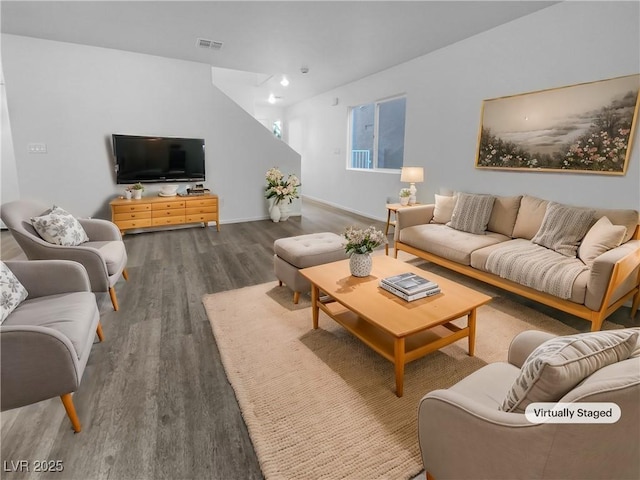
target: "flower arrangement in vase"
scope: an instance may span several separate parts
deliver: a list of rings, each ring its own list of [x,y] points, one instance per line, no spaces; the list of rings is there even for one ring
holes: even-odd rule
[[[352,275],[358,277],[365,277],[371,274],[372,264],[371,254],[375,248],[387,242],[386,237],[383,232],[372,226],[365,229],[359,229],[351,226],[346,229],[344,236],[347,241],[345,248],[346,253],[351,256],[349,264]]]
[[[402,205],[408,205],[411,193],[409,188],[402,188],[399,193],[400,203]]]
[[[267,185],[265,189],[265,198],[270,201],[269,208],[272,220],[276,222],[287,219],[289,215],[289,204],[295,199],[299,198],[298,188],[301,184],[298,178],[294,174],[290,174],[285,178],[284,174],[275,166],[267,171],[265,177],[267,181]]]

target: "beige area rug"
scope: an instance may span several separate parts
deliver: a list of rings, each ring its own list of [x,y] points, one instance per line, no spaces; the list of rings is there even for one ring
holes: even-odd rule
[[[574,328],[500,296],[478,310],[476,356],[468,357],[466,338],[405,366],[404,397],[396,398],[394,366],[357,340],[321,312],[320,329],[313,331],[309,298],[303,295],[299,306],[292,305],[292,292],[274,282],[205,296],[203,300],[221,355],[228,378],[233,387],[257,454],[263,473],[267,479],[410,479],[422,470],[417,434],[417,408],[420,398],[431,390],[448,387],[488,363],[505,360],[509,343],[517,333],[530,328],[561,334],[575,333]]]

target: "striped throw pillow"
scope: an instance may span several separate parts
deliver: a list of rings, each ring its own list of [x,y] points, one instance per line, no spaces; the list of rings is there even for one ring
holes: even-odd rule
[[[583,380],[601,368],[629,358],[636,348],[639,332],[639,328],[592,332],[558,337],[548,340],[533,350],[522,366],[519,374],[499,409],[508,412],[524,413],[529,403],[544,402],[557,402]]]
[[[580,242],[585,236],[592,224],[595,211],[589,209],[572,207],[560,204],[551,201],[548,206],[540,228],[536,234],[531,240],[534,243],[551,249],[563,255],[570,257],[576,257],[577,249]]]
[[[495,197],[488,195],[458,193],[457,200],[450,220],[446,225],[457,230],[477,234],[483,234],[486,230],[492,211]]]

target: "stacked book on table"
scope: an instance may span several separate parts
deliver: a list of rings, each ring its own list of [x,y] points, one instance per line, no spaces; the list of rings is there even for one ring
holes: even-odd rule
[[[384,289],[407,301],[411,301],[437,294],[441,291],[438,284],[416,274],[410,272],[384,278],[379,282],[379,286]]]

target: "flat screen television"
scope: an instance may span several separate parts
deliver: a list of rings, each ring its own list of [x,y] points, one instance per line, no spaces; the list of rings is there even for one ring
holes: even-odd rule
[[[116,163],[116,184],[129,184],[139,182],[144,183],[192,181],[205,181],[205,139],[140,136],[112,134],[113,150]]]

